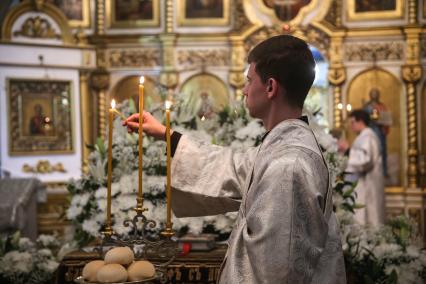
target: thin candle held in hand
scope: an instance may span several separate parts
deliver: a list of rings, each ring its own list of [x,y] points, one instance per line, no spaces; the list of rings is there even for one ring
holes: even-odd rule
[[[144,76],[140,76],[139,89],[139,127],[138,132],[139,136],[138,145],[139,156],[138,177],[138,191],[137,204],[136,211],[143,211],[143,193],[142,184],[143,154],[143,130],[142,126],[143,122],[144,97]]]
[[[127,119],[121,112],[116,109],[114,109],[114,112],[121,117],[122,120],[126,120]]]
[[[170,110],[171,104],[170,100],[165,102],[166,120],[166,133],[167,155],[167,177],[166,184],[167,206],[167,216],[166,229],[171,230],[172,226],[171,217],[171,145],[170,124]]]
[[[110,234],[112,233],[111,223],[111,202],[112,196],[111,192],[112,174],[112,149],[113,129],[113,125],[115,109],[116,104],[114,98],[111,102],[111,109],[109,109],[109,122],[108,145],[108,160],[107,183],[107,211],[106,209],[107,215],[107,222],[106,226],[105,233]]]

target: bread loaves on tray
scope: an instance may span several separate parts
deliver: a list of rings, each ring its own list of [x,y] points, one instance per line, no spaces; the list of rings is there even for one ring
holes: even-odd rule
[[[96,260],[88,263],[84,266],[82,273],[84,280],[91,282],[97,282],[97,273],[100,268],[105,265],[105,262],[102,260]]]
[[[106,264],[99,269],[97,273],[97,281],[102,283],[106,283],[123,282],[127,281],[128,275],[127,271],[122,265],[118,264]]]
[[[132,250],[128,247],[117,247],[108,251],[105,256],[105,263],[108,264],[117,264],[126,265],[131,264],[134,260],[134,254]]]
[[[134,281],[143,280],[148,278],[152,278],[155,274],[155,268],[153,264],[151,262],[142,260],[143,261],[136,261],[131,264],[128,268],[128,280],[130,281]]]
[[[91,282],[108,283],[113,283],[131,281],[138,281],[151,278],[155,276],[155,267],[151,262],[144,260],[138,261],[134,261],[134,252],[128,247],[117,247],[108,251],[105,256],[104,260],[98,260],[92,261],[86,264],[83,269],[82,275],[85,281]]]

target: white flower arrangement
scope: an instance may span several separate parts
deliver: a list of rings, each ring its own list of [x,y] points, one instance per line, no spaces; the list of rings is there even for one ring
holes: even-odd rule
[[[60,243],[55,236],[47,235],[40,235],[34,243],[29,238],[21,238],[19,231],[14,234],[0,239],[0,283],[10,284],[31,283],[35,284],[50,283],[62,257],[68,252],[76,248],[75,243],[68,243],[60,249]]]
[[[69,189],[72,196],[69,208],[66,213],[69,220],[74,222],[76,229],[76,240],[82,244],[99,236],[105,222],[106,196],[106,142],[99,140],[89,157],[89,173],[79,180],[70,182]],[[193,136],[202,141],[224,145],[231,145],[236,148],[243,148],[254,146],[260,139],[261,135],[265,132],[259,122],[249,120],[243,107],[239,105],[233,110],[227,108],[221,113],[206,120],[202,120],[198,117],[189,117],[182,109],[179,100],[175,103],[176,107],[172,113],[173,127],[176,131]],[[123,225],[124,220],[132,219],[135,214],[132,208],[136,207],[136,197],[138,185],[138,159],[137,144],[138,138],[136,134],[128,134],[125,128],[121,127],[120,117],[114,121],[113,145],[113,155],[114,165],[113,170],[112,199],[113,228],[116,233],[126,235],[132,229]],[[149,210],[144,213],[148,219],[152,219],[162,226],[166,218],[165,201],[165,178],[166,166],[165,143],[144,136],[143,177],[144,207]],[[214,228],[216,232],[225,234],[229,233],[236,218],[236,213],[220,215],[216,218],[209,217],[173,219],[174,229],[198,234],[208,227]],[[136,111],[131,100],[121,104],[120,111],[127,116]],[[161,121],[163,117],[161,111],[154,111],[153,115]],[[154,109],[161,110],[160,106],[154,105]]]

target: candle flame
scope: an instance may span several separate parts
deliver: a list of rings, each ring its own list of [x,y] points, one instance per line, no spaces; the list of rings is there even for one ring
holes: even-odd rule
[[[170,110],[171,105],[172,105],[171,101],[166,100],[165,103],[165,108],[168,110]]]
[[[347,111],[349,111],[349,113],[352,109],[351,103],[350,105],[349,103],[346,107]]]
[[[203,115],[201,119],[201,121],[204,121],[205,120],[205,116]]]
[[[111,101],[111,108],[115,109],[116,103],[114,99]]]
[[[344,109],[343,108],[343,104],[342,103],[338,103],[337,108],[340,110]]]
[[[138,83],[143,84],[145,80],[144,76],[141,76],[140,78],[140,82]]]

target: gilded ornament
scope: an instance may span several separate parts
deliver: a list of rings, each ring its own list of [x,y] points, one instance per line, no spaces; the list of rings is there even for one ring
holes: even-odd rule
[[[418,82],[421,78],[422,74],[422,67],[419,65],[406,65],[402,67],[402,76],[403,80],[409,83],[414,83]]]
[[[178,82],[178,73],[176,72],[164,72],[160,74],[160,83],[168,88],[174,88],[177,86]]]
[[[161,61],[160,56],[160,51],[156,48],[146,48],[144,49],[111,49],[107,50],[107,55],[109,67],[150,67],[159,66]]]
[[[43,0],[34,0],[32,1],[34,5],[36,11],[40,11],[43,7],[45,1]]]
[[[229,53],[229,49],[211,49],[209,50],[182,50],[178,51],[177,60],[179,65],[187,67],[194,66],[229,66],[230,60]]]
[[[353,43],[347,44],[345,48],[345,61],[365,61],[388,60],[402,60],[404,53],[404,47],[402,42],[392,42],[380,43],[376,42],[374,43],[371,42],[367,43],[357,44]]]
[[[231,61],[233,66],[245,66],[245,58],[246,54],[243,46],[241,45],[237,45],[239,46],[234,46],[232,49],[231,57]]]
[[[56,33],[48,19],[38,16],[26,19],[22,25],[20,30],[14,32],[15,36],[19,35],[21,36],[35,38],[44,38],[51,39],[49,38],[60,39],[61,35]]]
[[[235,1],[231,1],[231,10],[233,10],[233,14],[232,12],[234,18],[233,23],[233,27],[232,31],[237,33],[241,33],[246,29],[250,28],[253,25],[249,20],[246,15],[244,8],[243,0],[233,0]]]
[[[83,28],[80,26],[75,33],[74,36],[76,43],[77,44],[82,45],[87,44],[87,37],[85,33]]]
[[[103,69],[99,69],[94,71],[93,71],[90,78],[90,84],[92,88],[98,91],[103,90],[105,90],[109,88],[110,78],[109,72],[107,70]]]
[[[282,34],[282,29],[281,25],[274,25],[270,27],[268,27],[264,26],[260,28],[249,36],[250,37],[247,37],[244,43],[244,47],[246,51],[247,52],[259,43],[273,36],[277,35]]]
[[[328,74],[328,79],[331,84],[336,86],[337,85],[341,85],[346,79],[345,67],[338,67],[336,68],[330,68]]]
[[[62,163],[59,162],[53,165],[47,160],[41,160],[35,165],[37,166],[31,166],[27,164],[23,164],[22,171],[26,173],[31,173],[48,174],[54,172],[66,173],[67,172]]]
[[[341,20],[342,15],[341,10],[342,12],[341,1],[342,0],[334,0],[336,1],[332,1],[332,2],[327,13],[325,17],[325,21],[335,27],[340,27],[342,24],[342,18]]]
[[[323,56],[327,58],[329,57],[328,52],[330,48],[331,43],[331,39],[330,36],[320,29],[312,25],[307,26],[294,31],[294,33],[299,32],[303,34],[304,35],[300,37],[316,48],[320,51]]]
[[[106,53],[105,49],[101,48],[97,48],[99,49],[96,49],[96,57],[97,67],[100,68],[106,68]]]
[[[231,86],[237,89],[243,87],[245,83],[245,79],[243,71],[237,71],[233,72],[230,72],[229,75],[229,82]]]

